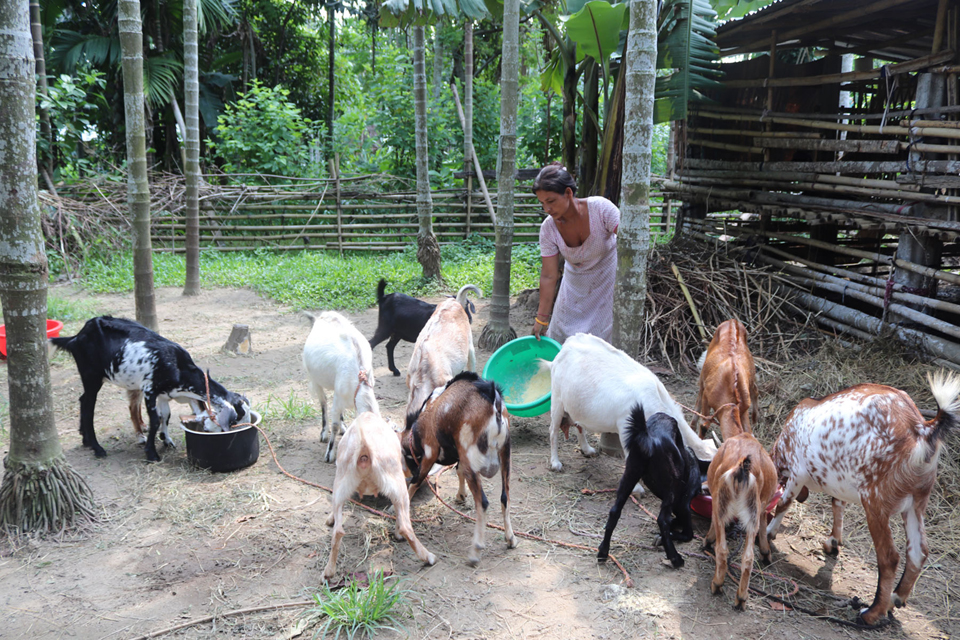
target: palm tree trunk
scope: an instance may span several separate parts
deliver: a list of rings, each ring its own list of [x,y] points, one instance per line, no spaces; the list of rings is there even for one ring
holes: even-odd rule
[[[510,327],[509,308],[511,255],[514,231],[514,201],[517,117],[519,97],[519,0],[504,0],[501,93],[500,159],[498,177],[498,196],[496,222],[494,280],[490,311],[490,321],[482,332],[478,342],[480,347],[486,349],[495,349],[516,337],[516,332]]]
[[[185,285],[182,295],[189,296],[200,295],[199,236],[199,188],[200,182],[199,153],[199,91],[197,13],[197,0],[184,0],[183,7],[184,33],[184,83],[186,119],[185,135],[186,157],[185,169],[186,189],[186,264]]]
[[[415,118],[417,205],[419,224],[417,259],[421,266],[424,279],[442,280],[439,244],[432,228],[432,202],[428,170],[429,166],[426,96],[424,29],[421,25],[413,28],[414,34],[413,60],[414,64],[414,96]]]
[[[329,24],[328,73],[328,101],[326,113],[327,143],[327,151],[331,159],[333,156],[333,152],[335,109],[335,59],[336,31],[335,26],[336,4],[327,5]]]
[[[145,108],[143,90],[142,27],[139,0],[120,0],[118,21],[122,56],[127,157],[128,161],[128,203],[133,219],[133,244],[136,316],[138,322],[155,331],[158,327],[155,304],[150,226],[150,198],[145,145]]]
[[[613,344],[633,357],[638,356],[645,313],[647,262],[650,243],[649,220],[650,210],[649,203],[651,152],[657,38],[656,22],[657,4],[654,0],[630,0],[630,24],[624,63],[627,67],[626,73],[622,184],[621,222],[618,233],[618,270],[615,290],[614,311]]]
[[[57,531],[94,515],[91,493],[84,480],[74,472],[63,456],[54,419],[47,354],[46,327],[48,267],[37,199],[37,171],[35,118],[36,84],[29,14],[26,2],[0,2],[0,99],[0,138],[4,145],[0,157],[0,294],[7,337],[10,414],[10,444],[0,488],[0,528],[10,527],[22,531]]]
[[[580,147],[581,151],[579,167],[580,178],[579,184],[584,186],[580,192],[582,196],[596,195],[594,188],[598,166],[598,139],[600,133],[593,118],[588,116],[588,112],[592,112],[599,120],[600,114],[600,93],[599,80],[601,68],[598,62],[588,57],[585,65],[583,95],[584,112]]]
[[[40,9],[39,0],[30,0],[30,14],[31,30],[36,68],[38,87],[43,98],[48,98],[48,84],[45,66],[45,59],[43,43],[43,28]],[[49,186],[52,187],[52,175],[55,167],[54,158],[55,150],[53,140],[53,134],[48,110],[41,106],[39,110],[41,125],[41,135],[48,141],[48,156],[46,164],[41,166],[45,174],[45,179]],[[51,191],[56,194],[55,187]]]
[[[468,20],[465,24],[464,43],[464,121],[463,125],[464,137],[464,160],[463,164],[464,170],[468,172],[473,170],[473,71],[474,67],[473,22]],[[473,190],[473,179],[467,178],[467,189]]]

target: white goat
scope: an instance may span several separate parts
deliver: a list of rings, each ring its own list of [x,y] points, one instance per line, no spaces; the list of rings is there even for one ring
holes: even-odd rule
[[[408,368],[407,378],[408,394],[407,414],[420,410],[424,402],[436,388],[442,387],[463,370],[476,371],[476,359],[469,316],[465,309],[468,291],[474,291],[478,296],[482,296],[481,290],[472,284],[462,287],[455,298],[447,299],[439,303],[417,338]]]
[[[558,433],[562,428],[566,433],[570,425],[563,424],[567,413],[570,421],[593,433],[619,433],[624,450],[628,450],[625,434],[632,408],[639,404],[647,415],[663,412],[675,419],[685,445],[692,449],[699,460],[710,461],[717,451],[716,443],[711,440],[701,440],[687,423],[680,408],[657,377],[645,367],[598,337],[581,333],[567,339],[553,362],[541,361],[541,366],[551,371],[551,425],[550,429],[551,469],[558,472],[563,468],[558,455]],[[577,434],[582,454],[593,457],[598,452],[589,445],[582,430],[578,428]]]
[[[379,406],[373,392],[374,380],[371,349],[368,342],[349,320],[338,313],[327,311],[316,317],[304,312],[313,322],[313,326],[304,346],[303,361],[310,383],[310,388],[321,404],[322,416],[321,442],[328,442],[324,462],[333,462],[336,456],[335,435],[344,431],[342,412],[346,409],[356,409],[358,413],[369,411],[379,415]],[[327,404],[325,390],[333,391],[332,415],[328,425]]]
[[[342,438],[336,460],[336,473],[333,489],[333,510],[326,523],[333,528],[330,555],[323,576],[328,581],[334,577],[340,542],[344,536],[343,521],[343,505],[356,491],[361,497],[382,494],[394,504],[397,526],[395,534],[397,540],[406,539],[420,560],[431,566],[437,561],[435,555],[429,552],[416,537],[410,522],[410,503],[403,471],[400,440],[389,424],[377,414],[363,411],[350,425]]]

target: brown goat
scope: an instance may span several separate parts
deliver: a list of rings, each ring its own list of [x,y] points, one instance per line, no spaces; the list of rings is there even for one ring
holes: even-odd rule
[[[456,376],[444,388],[435,390],[418,411],[407,415],[406,428],[401,437],[404,460],[412,476],[409,492],[411,499],[426,478],[434,463],[445,465],[457,464],[459,483],[457,501],[465,500],[465,481],[475,499],[476,523],[472,547],[467,562],[473,567],[479,563],[484,538],[488,501],[481,486],[480,475],[491,478],[499,469],[502,481],[501,501],[503,513],[505,537],[509,549],[518,545],[509,519],[509,490],[510,454],[509,418],[500,389],[494,382],[483,380],[475,372],[463,372]]]
[[[747,344],[745,327],[736,319],[730,319],[719,325],[709,346],[702,359],[698,393],[695,409],[697,413],[707,415],[712,411],[719,422],[721,434],[724,440],[742,432],[752,433],[753,425],[759,421],[759,409],[754,360]],[[700,438],[704,437],[712,419],[708,417],[700,419]]]
[[[860,502],[863,506],[878,560],[878,584],[873,604],[860,612],[859,620],[868,625],[875,625],[907,601],[928,554],[924,523],[924,513],[935,481],[940,448],[947,431],[960,420],[960,377],[941,374],[927,377],[939,411],[933,419],[925,421],[911,398],[903,391],[877,384],[860,384],[821,399],[803,399],[791,413],[773,448],[773,459],[781,480],[785,483],[783,497],[767,530],[773,540],[785,513],[795,497],[802,502],[809,490],[825,492],[833,497],[834,527],[824,544],[825,551],[836,553],[841,542],[843,509],[847,502]],[[893,586],[900,557],[895,547],[888,520],[897,512],[902,516],[906,537],[906,564],[899,585]]]
[[[334,577],[340,542],[344,536],[343,521],[343,505],[356,492],[361,496],[382,494],[393,502],[397,526],[395,536],[397,540],[405,539],[422,562],[432,566],[437,558],[425,548],[417,538],[411,526],[409,498],[402,468],[400,444],[392,429],[379,414],[362,411],[347,429],[341,440],[336,459],[336,473],[333,488],[333,510],[326,523],[333,528],[330,555],[323,576],[328,581]]]
[[[711,591],[716,595],[721,593],[727,570],[728,550],[725,527],[735,520],[739,520],[745,531],[745,542],[741,560],[741,576],[735,599],[734,609],[742,610],[747,597],[754,558],[754,542],[757,538],[762,558],[767,563],[772,557],[766,528],[768,517],[766,509],[777,489],[777,472],[770,456],[751,433],[742,433],[726,439],[711,462],[707,476],[712,502],[711,526],[705,540],[706,546],[715,545],[715,573],[711,583]]]

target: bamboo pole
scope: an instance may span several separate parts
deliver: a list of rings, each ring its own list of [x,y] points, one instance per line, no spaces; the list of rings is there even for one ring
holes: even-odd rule
[[[920,173],[960,174],[960,161],[952,160],[923,160],[911,163],[909,169],[905,161],[848,161],[810,162],[776,162],[764,163],[745,161],[713,160],[693,158],[687,158],[684,162],[684,168],[748,171],[810,171],[820,173],[845,173],[860,174],[883,173],[905,173],[909,171]]]
[[[484,175],[483,174],[476,151],[471,142],[471,153],[473,160],[476,174],[492,221],[496,225],[496,215],[487,187]],[[462,127],[465,127],[465,118],[461,104],[458,91],[455,83],[451,82],[451,87],[454,98],[457,111]]]
[[[691,133],[714,135],[732,135],[748,137],[781,138],[799,138],[820,139],[822,134],[811,132],[773,131],[766,131],[739,129],[720,128],[688,127],[687,131]]]
[[[753,143],[756,147],[805,150],[836,151],[888,154],[897,154],[900,150],[900,142],[896,140],[843,140],[821,139],[803,139],[784,136],[770,139],[758,137],[754,138]]]
[[[819,129],[838,131],[844,131],[865,134],[909,135],[922,136],[926,135],[954,139],[960,139],[960,130],[944,129],[937,129],[929,127],[905,127],[894,125],[886,126],[844,124],[832,122],[808,120],[803,118],[772,116],[753,116],[702,111],[698,115],[705,117],[722,120],[770,122]]]
[[[767,112],[761,109],[753,109],[742,107],[730,107],[717,104],[711,104],[704,107],[707,111],[727,113],[774,116],[797,117],[818,120],[883,120],[885,115],[881,112],[869,112],[857,109],[848,109],[841,113],[831,113],[807,112],[803,113],[785,112]],[[960,113],[960,105],[947,105],[949,106],[891,111],[886,114],[887,120],[905,117],[911,118],[923,115],[940,115],[944,113]],[[700,115],[695,106],[691,108],[692,115]],[[937,72],[934,68],[930,72]]]
[[[697,310],[695,303],[678,269],[675,264],[671,263],[671,269],[674,275],[677,280],[690,309],[699,332],[704,342],[709,342],[705,328]]]
[[[735,80],[722,82],[726,88],[735,89],[765,87],[769,91],[774,87],[790,87],[813,86],[847,83],[882,78],[883,69],[879,68],[871,71],[858,71],[802,77]],[[893,76],[918,71],[953,60],[954,51],[945,51],[901,63],[885,66],[885,71],[888,76]]]

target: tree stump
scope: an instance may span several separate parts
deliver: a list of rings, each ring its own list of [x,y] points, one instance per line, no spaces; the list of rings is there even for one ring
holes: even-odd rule
[[[228,339],[221,349],[221,351],[232,353],[236,355],[252,355],[252,339],[248,324],[234,324],[230,335]]]

